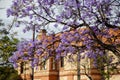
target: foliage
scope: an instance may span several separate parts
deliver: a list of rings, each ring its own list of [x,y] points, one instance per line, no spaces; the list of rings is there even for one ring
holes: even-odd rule
[[[13,68],[5,66],[0,66],[0,80],[19,80],[20,78],[16,70]]]
[[[3,24],[1,19],[0,24],[0,26],[2,26],[0,29],[0,36],[1,34],[0,39],[0,80],[20,80],[18,79],[23,80],[21,79],[20,78],[20,77],[17,72],[12,66],[10,62],[9,63],[8,59],[12,54],[12,52],[16,51],[16,45],[19,41],[19,40],[15,38],[11,35],[9,33],[7,30],[8,29],[3,28],[4,24],[4,22]]]
[[[0,24],[1,28],[0,29],[0,36],[1,34],[0,39],[0,58],[1,62],[0,60],[0,65],[7,65],[7,62],[9,65],[8,59],[12,54],[12,52],[16,51],[16,44],[20,41],[16,38],[14,38],[14,36],[10,34],[9,33],[7,30],[8,29],[3,28],[4,24],[1,19]]]
[[[16,49],[16,44],[18,43],[18,39],[14,38],[11,37],[10,39],[10,36],[4,35],[6,36],[3,36],[0,40],[0,57],[2,60],[4,66],[4,62],[5,64],[9,63],[8,60],[8,58],[12,55],[12,51],[13,53]]]

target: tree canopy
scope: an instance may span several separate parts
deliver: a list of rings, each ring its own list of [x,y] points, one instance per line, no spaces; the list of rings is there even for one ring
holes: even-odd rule
[[[105,55],[105,50],[112,51],[114,55],[116,55],[119,59],[120,55],[120,50],[118,49],[120,41],[118,40],[116,36],[109,33],[109,30],[112,29],[115,31],[119,31],[120,27],[120,1],[118,0],[13,0],[13,4],[11,6],[7,11],[7,15],[16,17],[17,19],[14,25],[18,28],[21,24],[26,26],[25,27],[24,32],[35,29],[35,31],[39,31],[41,29],[46,29],[46,26],[50,26],[50,28],[54,28],[63,27],[62,31],[65,32],[63,31],[69,30],[70,27],[75,29],[75,33],[67,32],[69,33],[64,34],[60,37],[61,41],[60,45],[59,46],[56,50],[56,52],[58,55],[63,51],[65,51],[67,53],[72,51],[72,52],[76,51],[75,47],[71,45],[68,45],[70,43],[74,41],[76,42],[83,41],[84,46],[75,46],[79,49],[83,48],[81,49],[79,53],[86,51],[89,51],[85,54],[89,57],[92,58],[96,58],[97,54],[98,55],[102,56]],[[38,46],[36,45],[35,44],[36,39],[34,42],[29,41],[28,41],[21,45],[19,46],[25,46],[25,48],[29,48],[28,51],[29,56],[32,53],[29,49],[34,47],[32,46]],[[114,37],[115,40],[109,43],[109,44],[104,42],[99,36],[101,36],[111,40]],[[82,34],[78,34],[80,28],[85,28],[85,27],[87,28],[80,33]],[[44,45],[40,44],[38,45],[45,49],[48,45]],[[14,60],[11,61],[15,61],[18,59],[16,54],[14,54]],[[30,42],[32,44],[33,42],[33,45],[29,45],[28,43]],[[71,37],[71,39],[67,39],[67,37]],[[19,48],[18,51],[21,51],[21,48]],[[50,24],[54,24],[55,25],[50,25]],[[98,45],[100,46],[96,46],[96,44]],[[67,44],[67,47],[64,47],[66,46]],[[39,51],[40,53],[42,52],[40,51]],[[65,46],[64,45],[62,44],[65,44]]]
[[[4,24],[4,22],[3,24],[1,19],[0,21],[0,80],[19,80],[20,78],[20,76],[19,76],[17,71],[13,68],[12,63],[11,64],[8,60],[10,56],[11,56],[14,51],[16,51],[16,44],[17,44],[19,40],[15,38],[11,35],[9,33],[7,30],[8,29],[3,28]]]
[[[33,67],[38,64],[38,57],[33,57],[35,53],[38,56],[44,55],[46,51],[47,54],[43,56],[45,60],[46,59],[50,56],[55,56],[56,60],[60,58],[60,56],[72,55],[77,54],[79,57],[79,61],[82,53],[89,58],[93,59],[94,61],[95,66],[101,67],[101,68],[110,64],[112,64],[112,60],[114,60],[114,58],[109,56],[108,52],[110,52],[118,58],[118,62],[115,64],[119,64],[120,56],[120,42],[119,38],[120,34],[120,0],[13,0],[13,2],[11,6],[7,11],[7,16],[13,16],[16,18],[16,22],[13,24],[17,27],[19,27],[25,25],[23,32],[29,31],[31,30],[35,33],[34,31],[38,32],[42,29],[46,29],[48,32],[47,28],[49,25],[49,28],[57,28],[62,27],[62,31],[61,36],[57,37],[54,33],[49,36],[50,38],[44,37],[47,35],[42,35],[42,36],[41,40],[35,40],[33,37],[33,40],[24,41],[18,44],[17,50],[14,54],[14,55],[10,57],[10,61],[14,63],[17,66],[16,64],[19,59],[26,60],[32,60],[31,64]],[[104,62],[102,66],[98,64],[100,63],[98,62]],[[52,54],[54,51],[55,55]]]
[[[3,28],[4,24],[4,22],[3,24],[1,19],[0,26],[0,36],[1,34],[0,39],[0,65],[3,65],[1,66],[6,65],[6,66],[10,64],[9,63],[8,59],[12,54],[15,50],[16,52],[16,45],[19,41],[19,40],[15,38],[10,34],[9,33],[7,30],[8,29]]]
[[[1,66],[0,67],[0,80],[22,80],[18,74],[18,73],[13,67],[3,66],[5,67]],[[8,74],[9,74],[9,75],[8,76]]]

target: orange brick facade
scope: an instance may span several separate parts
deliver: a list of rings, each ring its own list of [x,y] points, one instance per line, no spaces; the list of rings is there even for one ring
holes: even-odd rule
[[[64,61],[64,66],[61,67],[61,63],[60,61],[55,64],[55,68],[53,68],[53,64],[52,64],[53,62],[51,61],[53,61],[51,57],[50,60],[49,58],[46,64],[46,69],[41,69],[41,68],[39,65],[37,69],[35,68],[34,76],[34,80],[77,80],[77,70],[76,66],[74,66],[75,64],[67,62],[64,60],[65,62]],[[92,77],[93,80],[102,80],[99,72],[97,69],[93,68],[92,64],[90,67],[89,65],[89,70],[87,72],[88,75]],[[30,76],[31,72],[30,67],[29,70],[24,70],[24,73],[20,74],[23,79],[24,80],[31,80]],[[84,70],[85,72],[84,68],[80,67],[80,77],[81,79],[79,80],[91,80],[86,76]],[[112,76],[111,75],[110,80],[119,80],[120,78],[120,74],[116,74]],[[85,65],[88,66],[87,64],[91,65],[88,63]],[[82,62],[84,61],[80,62],[83,64]]]
[[[53,70],[52,62],[53,64],[52,60],[53,61],[51,57],[47,62],[46,67],[46,69],[44,70],[39,70],[39,68],[37,69],[35,69],[34,78],[34,80],[77,80],[77,71],[76,66],[74,67],[69,67],[75,64],[69,64],[69,62],[67,62],[65,63],[64,61],[64,66],[61,67],[61,63],[59,60],[59,62],[55,64],[55,68]],[[88,73],[93,79],[94,80],[101,80],[100,77],[100,76],[97,70],[96,69],[92,69],[91,71],[90,69],[90,73]],[[25,72],[21,74],[21,76],[23,79],[24,80],[31,80],[30,77],[30,73],[31,73],[29,69],[25,75]],[[81,80],[89,80],[87,76],[85,75],[84,70],[82,67],[80,71],[81,75],[80,73]]]
[[[54,59],[53,58],[49,58],[44,65],[44,66],[39,65],[35,68],[34,75],[34,80],[77,80],[77,74],[78,76],[77,71],[78,71],[77,68],[77,61],[73,62],[69,62],[66,60],[65,59],[60,61],[54,61]],[[85,70],[81,65],[87,66],[86,67],[87,71],[86,69],[88,75],[92,77],[93,80],[101,80],[101,77],[99,71],[93,67],[93,63],[89,60],[91,59],[86,58],[85,59],[80,61],[80,80],[90,80],[85,74]],[[21,72],[20,66],[18,69],[19,73],[23,79],[24,80],[31,80],[30,76],[31,72],[31,67],[30,69],[29,63],[24,65],[25,66],[23,71],[25,71],[21,73],[20,70]],[[120,74],[116,74],[118,75],[114,75],[109,79],[112,80],[120,80]],[[43,35],[44,37],[42,38],[45,38],[46,34],[45,33],[43,34],[38,35],[38,41]],[[58,36],[61,34],[57,34]]]

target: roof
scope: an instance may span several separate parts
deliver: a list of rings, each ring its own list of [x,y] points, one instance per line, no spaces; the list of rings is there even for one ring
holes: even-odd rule
[[[102,30],[102,33],[104,33],[104,35],[102,34],[97,35],[97,38],[103,42],[103,43],[108,44],[116,44],[120,43],[120,29],[116,29],[111,28],[107,29]],[[45,33],[41,34],[43,33],[40,33],[37,38],[39,40],[44,40],[43,42],[43,44],[45,40],[46,41],[48,41],[48,45],[49,44],[54,41],[59,40],[62,35],[65,34],[74,34],[75,33],[75,29],[71,29],[71,30],[63,32],[58,33],[53,35],[46,35]],[[79,28],[77,31],[80,33],[78,34],[82,34],[83,31],[88,30],[90,29],[87,28]],[[86,36],[91,37],[87,34],[83,35]],[[67,36],[68,39],[71,37]],[[54,36],[54,39],[52,39],[53,37],[51,36]],[[106,36],[106,34],[108,35],[110,36]],[[82,44],[82,42],[79,43]]]

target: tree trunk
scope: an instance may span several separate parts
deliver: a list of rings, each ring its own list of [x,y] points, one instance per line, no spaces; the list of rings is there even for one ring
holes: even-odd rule
[[[34,67],[32,67],[31,79],[32,80],[34,80]]]
[[[80,54],[78,52],[77,59],[77,80],[81,80],[80,67]]]

